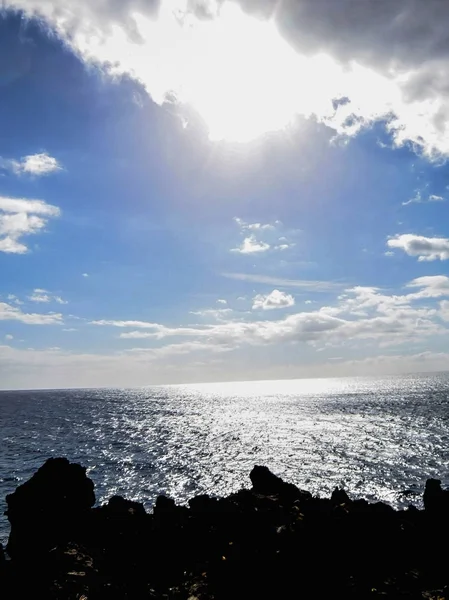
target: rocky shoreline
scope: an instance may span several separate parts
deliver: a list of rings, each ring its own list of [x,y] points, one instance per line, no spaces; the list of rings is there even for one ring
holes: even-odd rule
[[[252,487],[223,498],[199,496],[190,499],[188,507],[178,506],[169,498],[159,495],[152,514],[146,513],[142,504],[116,496],[100,507],[95,507],[94,486],[83,467],[60,457],[47,461],[32,477],[6,498],[11,531],[7,547],[9,561],[0,546],[0,594],[5,598],[39,598],[64,600],[131,599],[200,600],[320,598],[406,598],[449,599],[449,492],[441,489],[439,480],[427,480],[423,511],[414,507],[398,511],[381,502],[370,504],[364,499],[351,500],[343,490],[336,488],[329,499],[318,498],[275,476],[265,467],[255,466],[250,475]]]

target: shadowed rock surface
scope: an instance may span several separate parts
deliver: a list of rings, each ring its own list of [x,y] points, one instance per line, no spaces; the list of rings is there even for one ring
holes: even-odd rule
[[[92,508],[95,502],[93,485],[84,468],[65,459],[49,459],[32,478],[7,497],[11,534],[7,548],[12,560],[4,561],[0,550],[0,593],[6,598],[87,599],[137,599],[198,600],[304,598],[448,598],[449,570],[448,542],[449,536],[449,492],[442,490],[439,480],[428,480],[424,497],[425,510],[409,509],[400,512],[383,503],[370,504],[363,499],[351,500],[344,490],[336,488],[330,499],[317,498],[276,476],[265,467],[255,466],[250,475],[253,486],[221,499],[203,495],[191,499],[188,507],[176,505],[174,501],[163,496],[158,497],[153,514],[146,513],[142,504],[115,495],[104,506]]]

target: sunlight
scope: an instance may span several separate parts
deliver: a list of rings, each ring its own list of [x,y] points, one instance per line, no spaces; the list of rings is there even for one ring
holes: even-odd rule
[[[294,76],[302,66],[293,50],[284,42],[271,22],[260,22],[244,15],[237,5],[228,3],[223,6],[220,17],[211,24],[203,23],[197,24],[198,30],[191,48],[191,55],[179,93],[180,100],[192,104],[206,121],[211,139],[225,139],[242,142],[252,139],[266,132],[282,129],[289,124],[298,110],[298,100]]]
[[[108,29],[107,35],[92,35],[90,31],[77,33],[72,43],[85,60],[104,65],[111,75],[129,74],[143,84],[154,101],[161,105],[168,101],[193,107],[205,122],[210,139],[247,142],[265,133],[287,128],[298,114],[308,118],[312,115],[341,133],[353,135],[369,120],[390,113],[400,99],[394,82],[354,63],[344,68],[328,55],[320,54],[309,56],[299,54],[282,38],[273,21],[261,21],[245,14],[237,4],[228,0],[209,18],[198,18],[186,9],[187,0],[165,0],[162,4],[156,21],[135,12],[133,16],[137,29],[134,38],[117,24]],[[351,103],[343,102],[336,107],[332,100],[350,96]]]
[[[296,114],[309,115],[316,112],[328,114],[332,109],[331,102],[340,70],[330,58],[322,56],[308,58],[298,55],[279,34],[273,22],[258,20],[245,14],[238,5],[228,1],[221,6],[219,15],[211,19],[199,19],[184,10],[186,2],[176,0],[165,0],[156,21],[134,14],[142,43],[131,43],[125,31],[116,25],[106,38],[78,37],[75,43],[83,57],[109,64],[109,71],[118,74],[127,72],[143,83],[155,102],[162,104],[170,95],[179,102],[191,105],[205,121],[211,139],[243,142],[251,140],[266,132],[279,130],[288,126]]]

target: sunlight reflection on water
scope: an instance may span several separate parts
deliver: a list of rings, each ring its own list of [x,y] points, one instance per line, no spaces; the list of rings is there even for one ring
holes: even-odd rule
[[[407,505],[411,500],[398,493],[410,488],[422,491],[426,477],[437,477],[449,486],[449,378],[447,374],[366,379],[361,378],[231,383],[160,387],[126,390],[77,390],[22,392],[1,392],[0,511],[4,511],[4,497],[37,469],[47,457],[62,455],[87,466],[96,486],[97,500],[101,502],[114,493],[144,502],[149,509],[158,494],[165,493],[182,503],[196,493],[225,494],[250,485],[249,473],[254,464],[264,464],[281,476],[314,493],[328,495],[336,485],[343,486],[351,495],[388,501],[395,506]],[[7,522],[0,520],[0,539],[5,537]]]

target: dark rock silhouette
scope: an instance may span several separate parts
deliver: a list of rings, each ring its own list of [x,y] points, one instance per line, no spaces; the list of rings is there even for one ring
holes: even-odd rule
[[[429,514],[442,517],[445,516],[449,516],[449,490],[443,490],[441,486],[441,481],[436,479],[428,479],[426,483],[423,499],[425,509]]]
[[[280,479],[265,467],[255,466],[250,475],[253,487],[222,498],[201,495],[191,499],[188,506],[177,506],[173,500],[164,496],[157,497],[153,515],[146,512],[142,504],[115,495],[103,506],[94,508],[93,486],[84,469],[63,459],[51,459],[28,481],[7,498],[11,532],[8,548],[13,560],[3,561],[0,550],[0,589],[5,598],[44,598],[48,600],[129,600],[133,599],[174,600],[207,600],[301,598],[343,598],[348,599],[381,598],[448,599],[449,570],[446,551],[442,546],[449,534],[447,494],[437,480],[429,480],[426,486],[424,511],[412,508],[398,512],[382,502],[371,504],[362,499],[351,500],[344,490],[336,488],[329,499],[317,498]]]
[[[349,497],[346,492],[342,489],[336,487],[333,492],[331,496],[331,502],[335,505],[341,505],[348,504],[351,502]]]
[[[35,473],[31,479],[18,487],[15,492],[6,497],[7,509],[6,513],[11,525],[11,532],[6,550],[11,557],[32,557],[39,552],[49,550],[61,541],[68,539],[77,532],[77,528],[84,525],[87,512],[95,503],[94,484],[86,475],[86,469],[78,464],[71,464],[66,458],[51,458]]]
[[[291,500],[299,499],[304,500],[310,499],[312,497],[310,493],[305,491],[300,490],[293,484],[284,482],[283,480],[271,472],[267,467],[257,465],[251,470],[250,477],[253,487],[253,492],[262,495],[277,495],[284,499]]]

